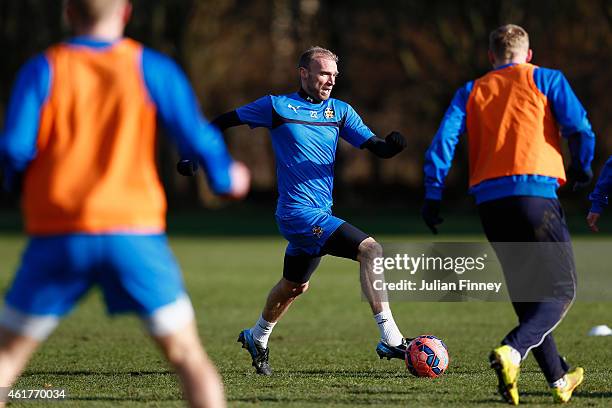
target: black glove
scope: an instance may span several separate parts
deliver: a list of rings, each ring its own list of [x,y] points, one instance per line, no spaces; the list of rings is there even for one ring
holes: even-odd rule
[[[572,187],[572,191],[577,191],[581,190],[586,187],[590,184],[593,178],[593,173],[591,168],[584,170],[571,164],[567,172],[568,180]]]
[[[387,144],[388,144],[398,153],[405,149],[407,145],[406,141],[402,134],[396,131],[392,131],[390,134],[385,137],[385,140]]]
[[[444,221],[439,215],[441,202],[440,200],[426,199],[421,211],[422,217],[425,223],[434,235],[438,233],[436,226],[440,224]]]
[[[190,177],[195,175],[199,167],[197,162],[195,161],[190,160],[186,159],[181,159],[177,164],[177,170],[181,175]]]
[[[7,171],[6,173],[0,173],[0,190],[6,198],[10,201],[14,201],[19,200],[22,190],[24,176],[24,172]]]

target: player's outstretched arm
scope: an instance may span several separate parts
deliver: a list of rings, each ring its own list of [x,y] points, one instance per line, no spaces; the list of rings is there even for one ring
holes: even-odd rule
[[[396,131],[393,131],[383,139],[377,136],[372,137],[365,142],[361,147],[367,149],[380,158],[392,158],[406,148],[407,144],[405,139],[402,134]]]
[[[222,132],[228,128],[245,124],[240,118],[237,113],[236,110],[232,110],[232,111],[221,114],[211,121],[211,124],[218,128]]]
[[[238,126],[246,123],[250,128],[263,127],[270,128],[272,125],[272,105],[270,95],[260,98],[246,105],[220,115],[211,122],[213,128],[223,131],[230,127]],[[184,176],[193,176],[198,170],[197,161],[184,157],[177,165],[177,171]]]

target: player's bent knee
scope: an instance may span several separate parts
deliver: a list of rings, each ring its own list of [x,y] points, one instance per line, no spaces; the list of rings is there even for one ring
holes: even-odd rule
[[[309,282],[305,282],[294,287],[293,292],[296,296],[300,295],[304,293],[308,290],[309,286]]]
[[[367,260],[371,260],[375,258],[383,256],[383,249],[381,245],[372,238],[370,237],[360,243],[358,251],[358,260],[362,261]]]
[[[283,286],[286,293],[293,297],[298,296],[304,293],[308,290],[309,286],[309,281],[301,283],[289,281],[290,280],[283,279]]]

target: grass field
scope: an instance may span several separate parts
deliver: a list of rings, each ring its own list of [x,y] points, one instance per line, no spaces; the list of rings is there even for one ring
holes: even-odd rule
[[[240,330],[250,326],[258,316],[267,292],[279,277],[285,243],[278,237],[212,238],[176,236],[170,240],[183,269],[207,349],[221,371],[231,407],[345,407],[374,405],[378,407],[447,406],[504,406],[495,392],[495,378],[487,363],[488,352],[515,323],[509,303],[394,303],[394,316],[405,335],[432,333],[444,339],[449,348],[451,360],[448,372],[437,380],[418,379],[409,375],[400,361],[380,361],[374,351],[379,336],[367,304],[361,300],[356,263],[326,257],[311,282],[311,290],[296,302],[282,322],[277,325],[270,342],[273,377],[263,378],[255,375],[247,353],[235,341]],[[57,406],[124,406],[163,407],[182,406],[181,395],[175,378],[141,328],[137,319],[129,316],[111,319],[106,316],[98,293],[94,291],[58,329],[36,355],[15,388],[25,389],[49,386],[66,389],[70,398]],[[578,303],[555,332],[560,349],[571,363],[582,365],[586,371],[586,381],[572,401],[571,406],[612,406],[612,338],[586,337],[588,329],[597,324],[612,323],[611,303]],[[553,403],[543,378],[531,356],[524,365],[520,381],[522,404],[548,406]],[[5,288],[16,265],[24,242],[22,235],[0,235],[0,282]],[[12,406],[36,407],[45,405],[32,402],[20,402]]]

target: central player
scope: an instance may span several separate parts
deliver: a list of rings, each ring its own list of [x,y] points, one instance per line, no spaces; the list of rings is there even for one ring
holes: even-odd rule
[[[251,128],[262,127],[269,128],[275,153],[279,195],[276,213],[276,219],[280,232],[289,242],[285,252],[283,276],[270,292],[261,316],[252,328],[243,330],[237,339],[249,351],[258,374],[270,375],[268,340],[273,328],[296,298],[308,289],[308,281],[325,254],[356,260],[360,263],[360,276],[362,289],[369,302],[382,337],[375,350],[380,357],[403,359],[406,342],[395,323],[384,293],[377,293],[372,288],[372,259],[382,256],[382,247],[373,238],[347,222],[331,214],[335,158],[339,136],[357,148],[366,148],[381,158],[393,157],[405,148],[405,140],[399,132],[392,132],[384,139],[377,137],[364,123],[351,106],[330,96],[336,81],[338,57],[330,50],[313,46],[301,55],[298,66],[301,85],[299,92],[279,96],[269,95],[216,118],[212,123],[222,130],[247,123]],[[183,159],[178,166],[180,174],[193,174],[192,162]]]

